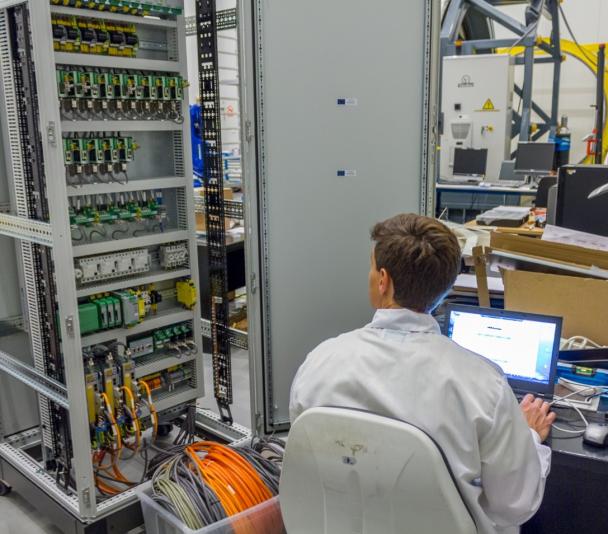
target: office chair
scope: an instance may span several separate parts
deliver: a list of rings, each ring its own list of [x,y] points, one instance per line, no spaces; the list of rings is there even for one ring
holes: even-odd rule
[[[361,411],[338,408],[314,408],[303,413],[294,423],[288,438],[280,484],[281,508],[287,534],[350,534],[354,532],[365,534],[476,534],[477,529],[460,495],[441,451],[431,438],[421,430],[407,423]]]
[[[549,189],[557,184],[557,177],[552,176],[548,176],[540,179],[538,185],[536,197],[534,204],[536,208],[548,208]]]

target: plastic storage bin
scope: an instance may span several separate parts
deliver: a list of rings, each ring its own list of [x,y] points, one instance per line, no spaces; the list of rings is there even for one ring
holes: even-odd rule
[[[141,505],[147,534],[286,534],[282,519],[278,496],[257,506],[231,517],[198,530],[191,530],[176,517],[151,498],[152,489],[151,481],[136,488]]]

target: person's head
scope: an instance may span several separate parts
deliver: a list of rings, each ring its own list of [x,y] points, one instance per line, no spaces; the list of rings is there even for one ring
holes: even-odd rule
[[[374,242],[371,257],[371,266],[369,276],[369,295],[371,304],[375,309],[388,308],[406,308],[417,312],[428,313],[438,305],[454,283],[460,269],[461,250],[455,235],[442,223],[434,219],[413,214],[400,214],[376,224],[371,231],[371,237]]]

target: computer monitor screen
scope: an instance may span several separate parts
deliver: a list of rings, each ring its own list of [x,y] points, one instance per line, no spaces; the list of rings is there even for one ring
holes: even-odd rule
[[[462,176],[485,177],[487,165],[487,157],[488,153],[487,149],[469,149],[455,148],[454,155],[453,176]]]
[[[454,342],[471,351],[481,355],[500,366],[507,377],[513,389],[540,394],[551,394],[553,391],[561,331],[561,318],[465,306],[449,306],[446,320],[447,334]]]
[[[608,236],[608,194],[591,195],[608,183],[608,166],[589,165],[561,167],[559,173],[555,223],[559,226],[580,231],[604,236]]]
[[[555,143],[550,143],[519,142],[515,163],[515,172],[521,174],[535,175],[540,174],[545,174],[549,172],[553,169],[554,156],[555,152]]]

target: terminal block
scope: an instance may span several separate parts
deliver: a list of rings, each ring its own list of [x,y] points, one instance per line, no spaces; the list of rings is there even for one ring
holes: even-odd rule
[[[182,121],[182,103],[184,99],[184,89],[189,84],[182,77],[157,73],[125,72],[108,71],[100,72],[85,68],[65,66],[55,71],[62,113],[66,118],[77,119],[84,119],[113,117],[131,119],[164,119]]]
[[[176,366],[167,369],[167,370],[149,375],[139,379],[147,384],[151,391],[172,391],[177,387],[191,380],[193,377],[192,367],[187,364]]]
[[[149,334],[126,341],[128,348],[134,358],[148,355],[156,352],[161,353],[169,353],[173,352],[175,355],[194,354],[197,350],[194,341],[192,328],[190,323],[183,323],[158,329]]]
[[[84,2],[81,0],[50,0],[51,5],[66,5],[72,7],[80,7],[92,10],[103,11],[107,11],[127,14],[135,16],[147,16],[151,15],[158,16],[177,16],[182,13],[182,9],[177,7],[167,6],[160,3],[144,2],[137,0],[87,0]]]
[[[192,280],[188,279],[186,280],[178,281],[176,284],[177,296],[177,301],[182,304],[185,308],[190,309],[194,308],[197,302],[197,289]]]
[[[100,256],[82,258],[78,258],[75,270],[75,277],[82,284],[86,284],[147,272],[151,269],[151,259],[148,250],[144,249],[138,249]]]
[[[128,164],[134,161],[134,154],[138,146],[132,137],[113,136],[104,138],[89,136],[83,137],[67,137],[63,139],[64,159],[68,181],[78,179],[80,185],[87,178],[103,182],[116,181],[121,175],[124,180],[128,169]]]
[[[113,193],[102,195],[71,197],[68,210],[72,232],[72,239],[76,244],[96,240],[113,240],[134,237],[146,233],[160,233],[164,232],[167,219],[167,213],[163,201],[162,191],[151,192],[147,191],[141,191],[130,193]]]
[[[156,313],[158,304],[163,300],[160,292],[155,289],[153,285],[123,290],[91,296],[86,302],[79,304],[79,315],[81,335],[114,328],[128,328],[140,323],[148,316]]]
[[[189,258],[187,243],[179,243],[177,244],[173,244],[161,245],[159,249],[160,264],[163,269],[168,270],[180,267],[187,266]]]
[[[53,46],[56,51],[76,53],[130,57],[136,57],[139,46],[139,39],[135,25],[112,21],[105,21],[86,17],[55,16],[51,19],[53,39]]]

